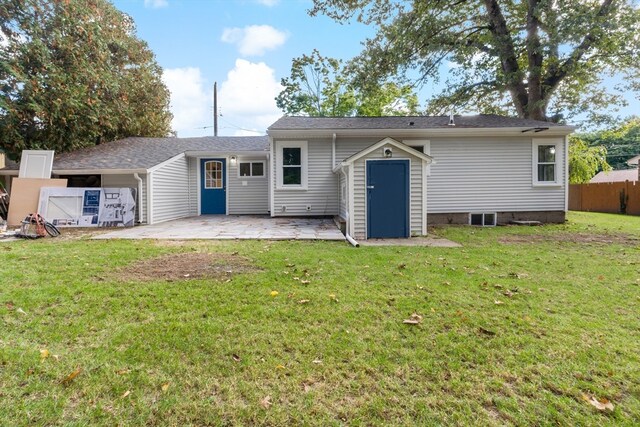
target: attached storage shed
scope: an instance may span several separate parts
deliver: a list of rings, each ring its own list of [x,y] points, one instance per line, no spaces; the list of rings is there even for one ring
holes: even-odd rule
[[[334,169],[341,174],[340,209],[341,220],[347,222],[347,228],[355,239],[398,237],[407,237],[427,234],[426,214],[427,210],[427,167],[432,161],[431,157],[391,138],[386,138],[378,142],[346,159]]]

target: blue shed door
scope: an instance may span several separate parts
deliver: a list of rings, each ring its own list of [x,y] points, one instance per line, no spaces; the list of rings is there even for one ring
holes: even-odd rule
[[[367,210],[367,238],[400,238],[409,237],[410,232],[409,219],[409,160],[378,160],[366,162]]]
[[[201,214],[226,214],[226,166],[225,159],[201,159],[200,167],[201,173]]]

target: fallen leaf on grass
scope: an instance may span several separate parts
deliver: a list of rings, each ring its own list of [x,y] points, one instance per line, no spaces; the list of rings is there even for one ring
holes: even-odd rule
[[[507,289],[507,290],[504,291],[503,294],[504,295],[508,297],[512,297],[514,294],[513,292]]]
[[[235,362],[239,362],[241,360],[240,356],[239,356],[236,354],[232,354],[232,358]]]
[[[405,269],[406,267],[406,263],[402,263],[398,265],[398,269]]]
[[[73,380],[81,373],[82,370],[79,366],[77,369],[72,372],[60,382],[65,386],[66,386],[70,385]]]
[[[486,329],[482,327],[479,327],[479,331],[484,334],[486,335],[493,336],[497,334],[493,331]]]
[[[317,364],[322,364],[322,360],[316,359],[312,361],[312,363]]]
[[[168,391],[170,384],[168,383],[164,383],[161,387],[162,392],[165,393]]]
[[[498,300],[494,300],[494,304],[496,305],[500,305],[504,304],[502,301]]]
[[[50,357],[50,351],[49,353],[48,349],[41,349],[40,352],[40,356],[42,361],[47,358]]]
[[[582,394],[582,399],[584,400],[600,411],[614,411],[614,406],[609,400],[605,398],[599,399],[593,396],[589,396],[585,394]]]
[[[264,409],[269,409],[269,408],[272,404],[271,399],[272,398],[268,395],[261,399],[260,404]]]
[[[277,365],[276,368],[276,369],[280,370],[284,370],[285,368],[285,366],[280,364],[281,365]]]
[[[122,369],[115,372],[117,373],[115,374],[120,375],[125,375],[131,372],[129,369]]]
[[[330,294],[328,295],[331,300],[335,302],[338,302],[338,300],[335,294]]]
[[[16,312],[21,314],[23,315],[26,315],[27,314],[23,309],[19,308],[18,309],[17,307]]]
[[[404,320],[403,322],[404,324],[417,325],[421,323],[423,319],[424,318],[420,315],[416,313],[413,313],[409,318]]]
[[[311,282],[308,280],[301,280],[300,283],[303,284],[308,284]]]
[[[279,293],[280,292],[273,290],[275,291],[271,291],[270,294],[271,297],[276,297]]]
[[[297,302],[299,304],[306,304],[310,302],[310,300],[306,299],[302,299]]]
[[[14,304],[11,302],[6,302],[5,305],[8,310],[13,310],[14,308]]]
[[[125,398],[130,395],[131,391],[130,393],[130,390],[126,390],[128,391],[125,391],[121,397],[121,399]]]

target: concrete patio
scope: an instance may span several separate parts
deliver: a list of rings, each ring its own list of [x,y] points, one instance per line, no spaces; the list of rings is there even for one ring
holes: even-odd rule
[[[174,239],[178,240],[197,239],[255,239],[278,240],[333,240],[344,241],[345,238],[331,218],[272,218],[268,216],[242,215],[205,215],[164,222],[152,225],[143,225],[121,229],[94,236],[93,239]]]

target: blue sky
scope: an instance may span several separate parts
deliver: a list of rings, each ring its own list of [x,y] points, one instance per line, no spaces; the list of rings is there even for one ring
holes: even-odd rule
[[[120,10],[132,16],[136,23],[139,37],[148,42],[164,72],[163,78],[171,93],[171,108],[174,115],[173,127],[180,137],[213,135],[213,84],[218,81],[219,135],[249,135],[264,134],[266,128],[282,115],[274,99],[280,91],[280,80],[290,74],[291,60],[315,49],[325,56],[348,59],[360,53],[362,40],[374,35],[374,29],[357,23],[341,25],[324,16],[310,17],[306,12],[312,5],[311,0],[113,0],[114,5]],[[630,105],[619,113],[624,116],[639,113],[640,103],[632,94],[627,94]],[[420,100],[424,105],[426,91],[440,88],[428,83],[423,89]]]
[[[325,17],[311,17],[306,13],[313,3],[305,0],[118,0],[113,2],[118,9],[132,16],[136,23],[139,37],[147,42],[164,70],[164,79],[172,94],[173,125],[179,137],[213,135],[213,128],[201,129],[213,124],[212,94],[214,82],[218,81],[219,135],[259,135],[282,114],[275,104],[274,99],[280,91],[280,79],[289,75],[292,59],[317,48],[324,55],[348,59],[358,54],[361,48],[360,42],[374,33],[371,29],[361,24],[340,25]]]

